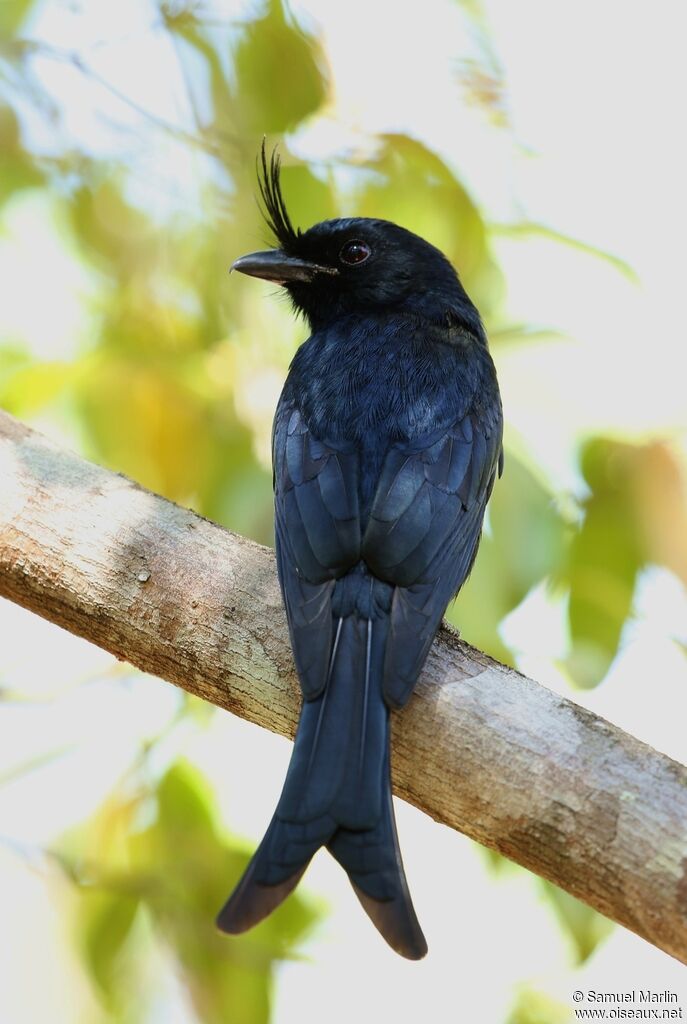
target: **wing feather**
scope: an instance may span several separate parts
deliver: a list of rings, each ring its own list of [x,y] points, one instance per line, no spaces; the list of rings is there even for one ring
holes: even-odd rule
[[[450,426],[388,447],[365,521],[361,527],[359,467],[361,452],[314,437],[297,406],[284,400],[277,411],[273,441],[278,564],[296,663],[306,699],[318,697],[325,683],[333,638],[332,600],[337,582],[362,560],[371,574],[393,587],[384,671],[384,696],[391,705],[400,706],[408,699],[449,601],[465,582],[476,556],[485,509],[495,477],[502,467],[502,417],[497,392],[490,402],[483,400]]]
[[[333,639],[332,596],[336,580],[360,560],[360,529],[358,503],[357,461],[354,454],[336,448],[324,440],[313,436],[299,410],[288,402],[281,402],[276,414],[273,438],[273,455],[275,498],[275,528],[278,570],[288,619],[293,652],[304,696],[308,700],[315,699],[325,686]]]
[[[472,411],[438,438],[435,433],[427,437],[424,445],[416,438],[411,446],[397,445],[387,454],[362,542],[362,556],[373,573],[395,586],[390,617],[390,630],[384,669],[384,694],[389,703],[399,707],[408,699],[449,601],[465,582],[476,556],[486,505],[501,458],[501,421],[499,408],[479,416]]]

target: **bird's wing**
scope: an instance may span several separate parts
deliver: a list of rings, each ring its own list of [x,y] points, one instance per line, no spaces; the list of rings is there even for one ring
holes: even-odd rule
[[[409,698],[447,605],[466,580],[476,556],[486,505],[502,461],[502,420],[500,404],[496,393],[491,401],[474,408],[450,428],[391,448],[385,459],[362,543],[362,556],[374,575],[395,585],[384,671],[384,696],[392,706],[402,706]]]
[[[304,696],[308,700],[316,698],[324,687],[333,643],[331,599],[335,581],[360,560],[360,525],[358,495],[358,456],[353,448],[336,447],[313,436],[299,410],[291,402],[281,401],[277,411],[273,435],[273,453],[277,563],[290,631],[294,656]]]

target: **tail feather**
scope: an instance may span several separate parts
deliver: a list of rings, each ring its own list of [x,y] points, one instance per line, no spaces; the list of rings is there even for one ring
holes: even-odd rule
[[[298,884],[308,865],[309,859],[295,872],[279,883],[269,885],[257,883],[255,877],[257,868],[254,862],[250,864],[237,887],[218,915],[216,921],[220,930],[230,934],[239,934],[251,928],[268,916],[282,903]]]
[[[361,904],[386,941],[400,954],[414,960],[423,957],[428,950],[414,911],[403,868],[394,819],[389,770],[389,712],[382,696],[382,679],[388,622],[350,616],[337,623],[327,683],[319,697],[303,704],[293,752],[282,794],[272,821],[242,879],[216,919],[220,929],[231,933],[244,932],[272,912],[295,888],[316,850],[325,845],[347,872]]]
[[[379,932],[396,952],[411,960],[420,960],[427,954],[427,945],[415,912],[407,883],[397,836],[389,776],[387,772],[385,786],[383,814],[376,828],[362,832],[339,828],[327,847],[347,873],[359,901]]]

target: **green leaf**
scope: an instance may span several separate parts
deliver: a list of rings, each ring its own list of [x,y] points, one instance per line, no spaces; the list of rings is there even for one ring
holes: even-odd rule
[[[78,371],[74,363],[46,362],[30,365],[18,366],[14,373],[5,375],[5,380],[0,379],[0,401],[5,409],[17,416],[27,416],[41,409],[59,397],[73,381]]]
[[[117,971],[121,965],[125,946],[133,926],[139,904],[137,899],[123,892],[99,888],[83,889],[80,910],[82,918],[82,941],[85,960],[92,977],[98,987],[106,1005],[117,1005]]]
[[[541,880],[541,884],[548,899],[552,905],[561,924],[566,931],[573,944],[577,962],[584,963],[602,941],[606,939],[614,929],[614,923],[587,905],[548,881]]]
[[[124,284],[154,267],[157,246],[153,226],[147,217],[124,199],[120,181],[110,173],[93,184],[83,185],[74,192],[71,198],[70,209],[75,235],[92,261],[97,262],[102,270],[115,276]]]
[[[146,982],[151,944],[158,944],[157,956],[171,960],[199,1019],[207,1024],[269,1024],[274,970],[277,961],[296,955],[298,944],[320,915],[300,893],[294,893],[272,916],[245,935],[229,938],[218,931],[213,919],[246,867],[252,852],[221,836],[211,789],[203,776],[188,762],[178,761],[144,792],[138,785],[132,798],[130,776],[126,789],[112,794],[87,825],[69,833],[56,855],[75,884],[76,925],[79,949],[106,1011],[119,1021],[142,1021],[146,1011]]]
[[[42,184],[44,180],[43,174],[36,165],[31,155],[23,149],[19,123],[14,111],[5,103],[0,102],[0,207],[16,193],[23,190],[36,187]],[[0,35],[2,35],[2,16],[3,6],[0,2]]]
[[[687,504],[682,473],[674,451],[665,441],[636,445],[595,437],[582,448],[581,469],[592,494],[583,503],[585,518],[571,546],[566,573],[570,588],[569,617],[573,647],[568,667],[579,686],[592,687],[602,680],[617,652],[623,627],[630,614],[638,575],[647,564],[663,565],[687,582]]]
[[[142,877],[155,880],[142,889],[144,900],[157,931],[176,960],[200,1019],[209,1024],[267,1024],[270,1014],[272,968],[277,960],[292,954],[294,947],[314,922],[316,915],[300,894],[294,894],[272,916],[242,937],[225,937],[215,927],[214,918],[247,865],[250,854],[220,839],[215,821],[215,811],[209,790],[200,773],[183,761],[171,767],[160,782],[154,795],[158,811],[154,824],[131,838],[131,859]]]
[[[484,846],[480,843],[474,842],[475,851],[485,864],[487,868],[494,877],[502,878],[522,872],[524,869],[513,861],[491,848]]]
[[[282,0],[268,0],[263,17],[249,23],[235,52],[234,67],[237,80],[237,99],[241,115],[243,133],[258,137],[264,134],[281,134],[291,131],[308,116],[316,112],[325,100],[326,88],[323,57],[315,40],[306,34],[286,15]]]
[[[294,226],[299,226],[305,229],[315,222],[335,217],[337,213],[335,202],[329,185],[314,175],[306,165],[283,163],[281,176],[284,195],[287,200],[288,209]]]
[[[594,687],[603,679],[617,651],[622,629],[631,609],[637,576],[645,561],[645,552],[637,520],[633,486],[639,449],[633,446],[603,439],[596,439],[586,444],[582,452],[582,472],[592,493],[584,503],[584,520],[571,545],[566,573],[570,588],[569,619],[573,648],[568,667],[576,683],[587,688]]]
[[[500,301],[503,291],[503,280],[489,249],[485,223],[477,207],[466,190],[442,159],[422,143],[403,134],[386,134],[381,136],[382,148],[376,159],[364,165],[375,174],[359,193],[356,212],[362,216],[381,217],[404,225],[436,245],[455,265],[467,290],[485,317],[489,317]]]
[[[546,994],[535,990],[527,986],[523,986],[519,989],[515,1002],[505,1024],[568,1024],[573,1018],[569,1007],[558,1002]]]
[[[12,36],[21,26],[26,19],[34,3],[34,0],[3,0],[0,3],[0,37],[5,36]]]
[[[162,778],[158,786],[156,794],[158,809],[158,827],[191,835],[200,831],[214,836],[214,824],[211,791],[202,776],[188,762],[180,761],[173,765]]]
[[[553,495],[520,458],[509,452],[506,457],[503,476],[495,485],[489,512],[491,528],[502,565],[510,582],[510,605],[514,608],[532,587],[557,569],[564,553],[567,527],[555,504]]]
[[[534,586],[557,573],[565,552],[567,525],[555,505],[552,495],[525,464],[510,450],[506,455],[503,477],[496,481],[489,507],[490,531],[484,533],[473,572],[449,613],[449,619],[457,625],[466,640],[495,657],[512,663],[512,655],[504,646],[498,634],[498,628],[503,618],[520,604]]]

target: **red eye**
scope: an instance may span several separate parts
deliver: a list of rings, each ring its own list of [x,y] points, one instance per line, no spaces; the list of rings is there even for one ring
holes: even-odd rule
[[[369,245],[365,241],[354,239],[345,243],[340,252],[339,257],[342,262],[349,265],[356,265],[365,262],[370,256],[372,251]]]

